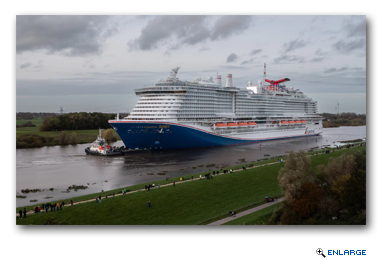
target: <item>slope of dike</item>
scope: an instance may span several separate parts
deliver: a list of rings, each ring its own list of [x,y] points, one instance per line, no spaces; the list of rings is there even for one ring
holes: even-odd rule
[[[159,189],[157,186],[149,191],[144,191],[142,184],[130,189],[143,189],[138,191],[132,191],[125,195],[117,195],[113,198],[110,192],[78,197],[79,201],[91,201],[75,204],[71,207],[68,200],[63,210],[37,214],[27,214],[26,218],[16,219],[16,224],[21,225],[37,224],[90,225],[186,225],[205,224],[212,220],[218,219],[225,215],[231,210],[240,210],[262,203],[266,196],[279,196],[283,193],[277,181],[278,172],[285,164],[275,161],[267,161],[244,170],[240,169],[230,173],[216,175],[211,179],[199,179],[196,174],[193,180],[178,181],[175,186],[170,182]],[[319,165],[328,163],[329,158],[341,156],[344,152],[348,152],[352,149],[335,150],[335,153],[325,154],[320,151],[318,156],[311,156],[311,164],[314,169]],[[101,203],[95,201],[95,195],[103,194]],[[147,206],[147,201],[151,201],[151,207]]]

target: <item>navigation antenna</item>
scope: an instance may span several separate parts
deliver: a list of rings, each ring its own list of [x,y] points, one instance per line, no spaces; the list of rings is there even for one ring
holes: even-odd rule
[[[62,116],[64,109],[63,111],[63,107],[60,107],[60,113]]]

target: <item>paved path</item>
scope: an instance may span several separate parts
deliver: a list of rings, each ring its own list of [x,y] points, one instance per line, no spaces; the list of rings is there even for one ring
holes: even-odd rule
[[[255,212],[273,205],[283,201],[286,199],[283,197],[281,198],[276,200],[276,201],[268,203],[258,206],[254,208],[249,209],[240,213],[238,213],[238,211],[236,216],[227,217],[225,218],[209,224],[207,225],[221,225],[231,221],[249,214]]]

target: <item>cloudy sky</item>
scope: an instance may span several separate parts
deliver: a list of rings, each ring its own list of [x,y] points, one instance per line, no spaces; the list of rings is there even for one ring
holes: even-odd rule
[[[320,112],[335,112],[336,104],[340,102],[340,112],[366,113],[366,16],[316,16],[312,15],[292,16],[196,15],[184,16],[176,15],[138,16],[43,16],[19,15],[16,19],[16,111],[27,111],[58,112],[61,106],[66,112],[77,111],[130,112],[138,99],[132,90],[167,77],[172,67],[181,67],[178,77],[183,80],[192,80],[198,76],[205,78],[221,74],[224,82],[227,74],[232,73],[234,86],[245,87],[248,81],[256,83],[263,78],[263,63],[267,64],[267,79],[291,78],[287,85],[298,88],[318,102]]]

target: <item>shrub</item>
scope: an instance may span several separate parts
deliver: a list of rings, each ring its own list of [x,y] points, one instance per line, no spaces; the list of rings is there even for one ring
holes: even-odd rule
[[[59,134],[58,138],[60,146],[61,145],[68,145],[69,141],[69,138],[66,132],[64,131],[63,131]]]
[[[72,145],[76,145],[78,142],[78,140],[76,132],[72,132],[71,136],[70,137],[70,144]]]

